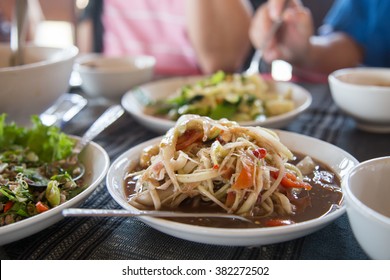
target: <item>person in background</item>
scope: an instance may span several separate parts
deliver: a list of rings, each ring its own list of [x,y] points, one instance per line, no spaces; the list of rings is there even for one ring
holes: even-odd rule
[[[78,33],[78,46],[82,52],[101,52],[108,56],[115,56],[127,54],[145,54],[155,56],[157,61],[155,73],[161,75],[184,75],[209,74],[219,70],[230,72],[240,71],[250,51],[249,28],[253,12],[250,2],[246,0],[136,0],[129,1],[117,0],[106,0],[100,1],[90,1],[90,5],[95,5],[95,13],[90,6],[89,14],[95,15],[95,19],[87,15],[79,24]],[[95,49],[91,43],[95,41]]]
[[[15,0],[0,0],[0,42],[10,42],[11,27],[14,14],[14,10],[16,2]],[[34,41],[36,30],[40,22],[44,20],[44,17],[39,0],[24,0],[28,2],[28,7],[26,19],[26,41],[30,42]]]
[[[341,68],[354,67],[361,65],[380,67],[390,67],[390,35],[388,31],[390,24],[390,1],[382,0],[336,0],[324,20],[324,25],[320,27],[318,35],[314,35],[313,21],[310,10],[305,7],[297,0],[291,0],[288,7],[282,15],[283,25],[276,35],[264,49],[263,58],[268,63],[277,59],[285,60],[293,65],[301,74],[314,72],[326,75],[333,71]],[[250,27],[250,38],[255,48],[260,48],[272,23],[280,17],[283,4],[285,0],[271,0],[259,7],[256,11]]]

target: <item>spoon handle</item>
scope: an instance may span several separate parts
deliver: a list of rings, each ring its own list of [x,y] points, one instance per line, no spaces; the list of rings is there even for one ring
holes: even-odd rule
[[[209,217],[220,218],[237,219],[242,221],[251,222],[251,221],[241,216],[237,215],[230,214],[224,213],[189,213],[185,212],[165,211],[132,211],[128,210],[106,209],[95,209],[73,208],[69,208],[62,211],[62,215],[66,217],[75,217],[73,216],[81,217],[79,216],[109,217],[113,216],[120,217],[135,217],[140,216],[163,217]]]
[[[74,149],[73,153],[76,154],[80,153],[87,144],[91,141],[100,133],[106,128],[118,119],[124,113],[124,109],[119,105],[113,105],[106,110],[92,125],[86,132],[80,140],[76,145]]]
[[[25,26],[26,18],[27,14],[28,4],[26,0],[16,0],[14,8],[13,16],[12,21],[10,41],[10,46],[12,53],[11,60],[10,62],[11,66],[16,66],[24,64],[24,56],[23,51],[25,40],[25,31],[26,33]]]

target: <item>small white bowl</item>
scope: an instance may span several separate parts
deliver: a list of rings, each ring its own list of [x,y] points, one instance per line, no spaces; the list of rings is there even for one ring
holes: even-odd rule
[[[380,68],[358,67],[356,68],[340,69],[330,74],[328,78],[332,96],[335,102],[343,111],[351,116],[356,120],[358,128],[366,131],[378,133],[390,133],[390,112],[389,108],[390,100],[390,68]]]
[[[144,55],[134,56],[108,57],[103,55],[95,54],[90,54],[76,60],[75,70],[79,73],[82,82],[81,87],[85,93],[92,97],[104,97],[110,99],[119,100],[124,93],[136,86],[149,81],[152,79],[156,62],[155,58],[151,56],[142,56]]]
[[[357,240],[366,253],[373,259],[390,259],[390,156],[365,161],[354,167],[343,182],[343,189],[346,201],[348,217],[354,234]]]
[[[63,48],[57,48],[28,45],[25,50],[25,64],[20,66],[10,66],[11,51],[9,44],[0,44],[0,113],[7,113],[9,121],[14,121],[18,124],[23,126],[30,125],[30,118],[32,114],[39,115],[55,102],[60,96],[68,91],[70,78],[74,61],[78,53],[78,48],[74,46]]]

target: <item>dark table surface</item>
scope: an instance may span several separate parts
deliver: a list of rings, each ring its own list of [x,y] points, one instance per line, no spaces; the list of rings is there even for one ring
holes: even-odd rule
[[[221,246],[202,244],[179,239],[159,232],[135,218],[66,218],[44,230],[26,238],[0,247],[0,259],[105,259],[157,259],[162,260],[185,259],[264,259],[268,260],[279,259],[323,259],[327,260],[342,259],[356,260],[368,258],[358,244],[352,233],[346,213],[326,227],[305,237],[286,242],[256,247],[247,247]],[[390,134],[374,134],[358,130],[354,121],[339,110],[333,101],[327,84],[300,84],[310,91],[313,97],[313,102],[309,109],[283,129],[314,137],[331,143],[343,149],[361,161],[390,154]],[[94,140],[108,151],[111,162],[124,152],[135,145],[158,135],[137,123],[129,114],[125,114],[115,123]],[[88,105],[77,116],[64,126],[63,131],[76,135],[82,135],[90,125],[106,108],[109,104],[103,100],[90,99]],[[107,208],[113,209],[121,207],[109,196],[104,180],[81,207],[88,208]],[[74,88],[73,92],[81,93],[79,89]]]

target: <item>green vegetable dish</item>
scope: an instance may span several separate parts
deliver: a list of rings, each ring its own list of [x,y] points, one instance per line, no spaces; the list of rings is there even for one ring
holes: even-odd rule
[[[277,92],[274,83],[265,81],[260,75],[227,74],[221,71],[196,83],[183,86],[171,97],[167,99],[154,101],[149,103],[146,108],[146,113],[176,121],[181,116],[187,114],[194,114],[209,117],[216,120],[224,118],[234,121],[241,122],[258,120],[259,121],[264,120],[269,117],[280,115],[293,110],[295,107],[292,97],[292,93],[290,89],[285,92]]]
[[[80,171],[77,160],[70,156],[76,140],[63,133],[56,127],[44,126],[36,115],[31,118],[32,124],[31,128],[20,127],[13,123],[6,124],[6,114],[1,114],[0,119],[0,226],[4,226],[46,211],[61,204],[75,196],[84,189],[82,179],[75,181],[74,179]]]

